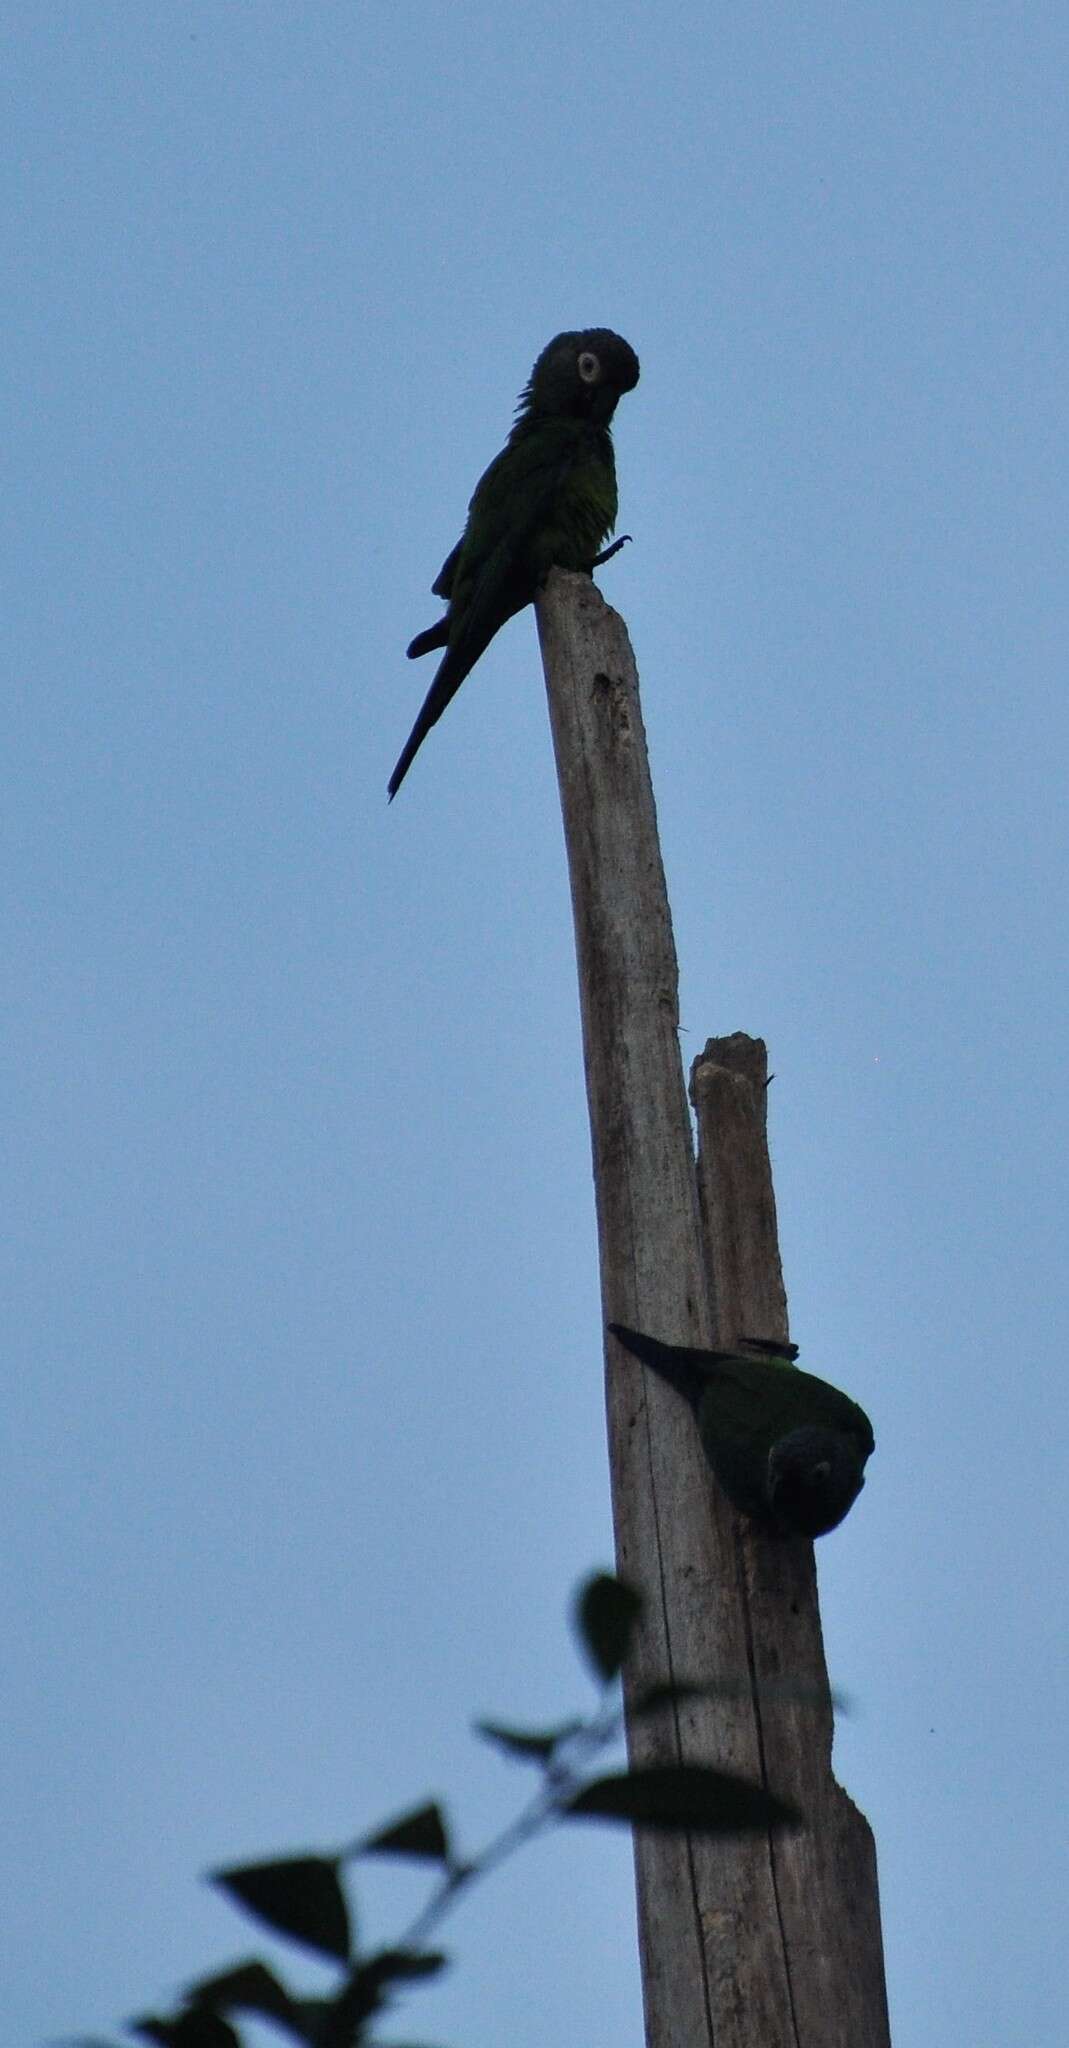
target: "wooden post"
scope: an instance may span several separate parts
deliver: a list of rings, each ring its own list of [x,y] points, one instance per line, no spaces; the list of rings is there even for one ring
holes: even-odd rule
[[[716,1335],[713,1293],[744,1284],[720,1253],[718,1233],[741,1230],[736,1210],[715,1192],[736,1154],[710,1138],[703,1152],[702,1188],[713,1250],[707,1251],[678,1038],[677,969],[632,652],[625,627],[588,579],[556,570],[536,603],[561,795],[574,913],[605,1321],[625,1322],[672,1343],[710,1344]],[[769,1705],[760,1688],[774,1674],[811,1683],[811,1669],[794,1670],[795,1638],[777,1639],[782,1589],[761,1545],[712,1482],[691,1416],[679,1399],[608,1338],[605,1377],[618,1568],[644,1595],[643,1623],[624,1678],[627,1697],[664,1678],[731,1682],[732,1693],[696,1699],[628,1727],[632,1762],[716,1762],[788,1796],[819,1783],[828,1813],[839,1811],[827,1789],[831,1710],[825,1698]],[[725,1840],[635,1832],[639,1928],[648,2048],[887,2048],[881,1972],[852,1957],[869,2002],[837,2009],[846,1932],[830,1944],[829,1928],[878,1924],[871,1857],[847,1871],[826,1846],[827,1828],[784,1871],[782,1836]],[[789,1544],[788,1599],[799,1588],[819,1632],[810,1546]],[[828,1903],[803,1920],[804,1883],[828,1887]],[[872,1911],[845,1891],[869,1883]],[[786,1317],[776,1259],[780,1319]]]
[[[807,1817],[805,1830],[772,1837],[769,1850],[799,2043],[838,2048],[889,2048],[875,1849],[870,1827],[831,1772],[833,1716],[823,1645],[812,1542],[774,1538],[739,1516],[737,1536],[738,1586],[744,1614],[764,1782],[797,1805]],[[715,1305],[716,1342],[727,1348],[745,1334],[785,1339],[789,1336],[767,1136],[768,1059],[763,1041],[738,1034],[710,1040],[691,1069],[691,1096],[698,1118],[700,1198]]]

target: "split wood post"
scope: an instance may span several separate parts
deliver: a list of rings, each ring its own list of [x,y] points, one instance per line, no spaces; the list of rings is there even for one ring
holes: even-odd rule
[[[820,1621],[813,1543],[775,1538],[740,1515],[736,1535],[736,1582],[745,1620],[764,1781],[806,1814],[805,1829],[775,1835],[768,1847],[800,2041],[879,2047],[889,2042],[875,1850],[870,1826],[831,1773],[833,1717]],[[716,1344],[729,1349],[743,1335],[760,1335],[786,1342],[789,1334],[767,1134],[768,1061],[764,1042],[741,1033],[710,1040],[691,1068],[691,1096],[698,1120],[698,1177],[708,1266],[713,1286]]]
[[[771,1542],[750,1529],[714,1485],[686,1404],[606,1337],[608,1433],[618,1570],[644,1595],[643,1617],[625,1675],[625,1699],[666,1678],[729,1682],[738,1689],[717,1697],[688,1698],[659,1717],[634,1721],[627,1732],[632,1763],[713,1762],[787,1797],[818,1785],[823,1805],[810,1802],[804,1844],[817,1814],[818,1838],[783,1864],[785,1835],[709,1838],[635,1831],[640,1946],[649,2048],[888,2048],[874,1860],[839,1856],[824,1821],[830,1811],[849,1835],[849,1817],[829,1792],[830,1703],[824,1698],[769,1704],[761,1690],[772,1676],[813,1684],[813,1668],[793,1668],[798,1639],[821,1643],[810,1545],[790,1542],[784,1582],[766,1556]],[[633,656],[625,626],[587,578],[556,570],[536,604],[560,788],[574,912],[604,1315],[673,1343],[709,1345],[718,1333],[713,1291],[731,1285],[718,1246],[728,1211],[715,1191],[735,1150],[709,1135],[703,1153],[703,1188],[713,1253],[707,1251],[678,1038],[678,977]],[[812,1619],[780,1636],[784,1597],[806,1603]],[[850,1928],[870,1944],[865,1956],[852,1952]],[[827,1896],[805,1903],[804,1886],[817,1884]]]

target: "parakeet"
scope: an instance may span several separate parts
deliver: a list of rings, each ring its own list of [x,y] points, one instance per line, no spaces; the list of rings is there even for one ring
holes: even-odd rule
[[[681,1393],[694,1409],[705,1454],[725,1493],[739,1509],[780,1533],[814,1537],[833,1529],[845,1516],[864,1484],[863,1469],[876,1441],[868,1418],[861,1408],[832,1385],[796,1367],[797,1346],[742,1338],[747,1354],[691,1349],[669,1345],[614,1323],[610,1331],[631,1352]]]
[[[601,558],[598,551],[615,526],[618,499],[610,423],[620,396],[635,387],[639,377],[639,359],[626,341],[606,328],[560,333],[542,352],[522,393],[507,444],[477,483],[461,538],[448,556],[431,589],[448,603],[445,616],[410,642],[410,659],[444,646],[446,652],[388,785],[391,802],[425,737],[502,624],[531,601],[552,566],[589,572]]]

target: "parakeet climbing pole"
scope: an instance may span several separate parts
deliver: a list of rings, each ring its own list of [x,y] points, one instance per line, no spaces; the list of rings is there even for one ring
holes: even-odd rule
[[[641,1633],[625,1674],[627,1698],[666,1678],[728,1682],[738,1690],[687,1701],[628,1727],[632,1763],[707,1762],[740,1772],[803,1808],[806,1826],[796,1833],[716,1839],[638,1832],[634,1843],[648,2048],[889,2048],[874,1852],[869,1827],[831,1775],[831,1718],[811,1543],[768,1535],[740,1515],[714,1484],[687,1406],[610,1337],[606,1341],[607,1411],[618,1568],[645,1596]],[[744,1038],[711,1041],[691,1078],[702,1143],[697,1165],[678,1042],[677,969],[634,664],[626,629],[587,577],[554,570],[537,604],[571,879],[595,1184],[604,1318],[682,1345],[709,1347],[749,1335],[787,1337],[765,1134],[763,1046]]]

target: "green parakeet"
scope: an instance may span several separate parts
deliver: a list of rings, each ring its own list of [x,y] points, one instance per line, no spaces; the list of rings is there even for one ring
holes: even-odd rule
[[[737,1508],[781,1533],[814,1537],[833,1529],[845,1516],[864,1484],[863,1469],[876,1441],[868,1418],[861,1408],[832,1385],[796,1367],[797,1346],[741,1338],[746,1354],[674,1347],[617,1324],[608,1325],[612,1333],[630,1351],[683,1395],[694,1409],[705,1454],[725,1493]]]
[[[627,342],[608,329],[560,333],[543,350],[520,397],[516,420],[505,446],[476,485],[463,534],[442,567],[431,589],[448,603],[443,618],[412,640],[407,651],[412,658],[444,646],[446,652],[387,787],[392,801],[423,740],[503,623],[530,602],[552,566],[588,572],[598,563],[600,548],[615,526],[618,500],[610,422],[620,397],[639,381],[639,361]]]

